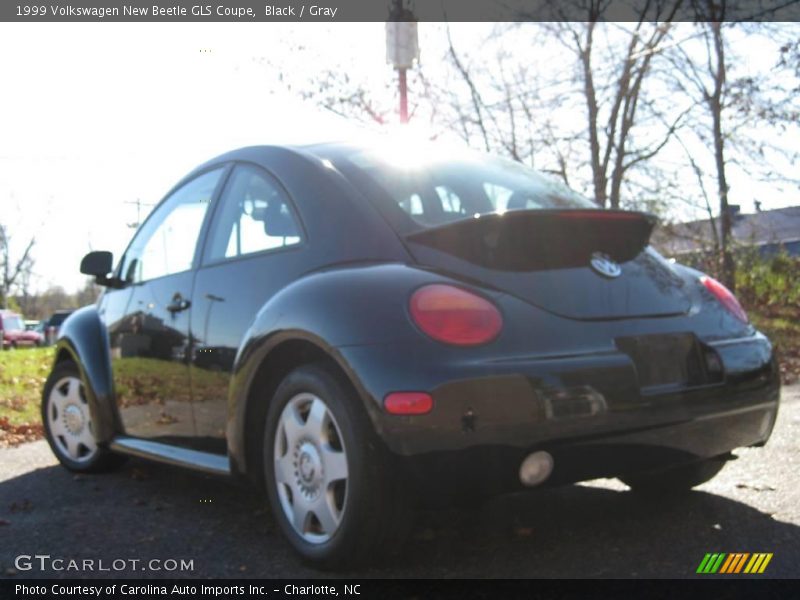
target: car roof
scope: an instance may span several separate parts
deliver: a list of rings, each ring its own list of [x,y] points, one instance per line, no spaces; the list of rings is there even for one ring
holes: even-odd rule
[[[151,212],[151,216],[169,196],[187,182],[207,171],[235,162],[256,164],[276,176],[298,208],[306,235],[315,236],[317,252],[326,257],[326,261],[349,261],[366,258],[386,260],[405,260],[408,256],[388,224],[367,200],[352,192],[341,175],[334,175],[324,157],[333,155],[332,148],[353,148],[352,144],[344,142],[322,142],[307,145],[263,145],[238,148],[217,156],[200,165],[187,174],[172,187]],[[321,185],[329,186],[323,201],[315,190]],[[341,209],[328,211],[323,218],[323,209],[337,203]],[[351,231],[368,232],[354,238]]]
[[[220,163],[234,161],[241,161],[261,163],[263,158],[268,154],[283,152],[320,160],[326,156],[342,153],[349,153],[359,150],[368,151],[394,143],[398,141],[389,133],[378,133],[366,132],[346,139],[340,138],[321,139],[313,143],[287,144],[282,143],[244,146],[221,154],[205,162],[192,171],[185,179],[189,179],[197,173]],[[421,139],[410,142],[422,144],[437,144],[437,142]],[[402,138],[404,143],[409,143],[410,138]]]

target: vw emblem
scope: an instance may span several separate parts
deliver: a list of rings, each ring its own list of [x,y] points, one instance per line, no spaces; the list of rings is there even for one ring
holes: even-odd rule
[[[606,254],[601,252],[594,252],[591,257],[590,264],[594,271],[605,277],[612,278],[618,277],[621,273],[621,269],[620,265]]]

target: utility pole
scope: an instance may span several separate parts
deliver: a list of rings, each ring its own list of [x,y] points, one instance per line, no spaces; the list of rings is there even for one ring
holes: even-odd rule
[[[399,83],[399,88],[400,104],[399,108],[400,116],[400,122],[404,124],[408,122],[407,88],[407,68],[402,67],[398,69]]]
[[[411,6],[413,1],[407,0],[391,0],[390,4],[389,19],[386,24],[386,49],[387,63],[391,64],[398,72],[400,122],[404,124],[408,122],[408,105],[407,70],[413,67],[415,62],[419,60],[419,51],[417,29],[417,24]]]

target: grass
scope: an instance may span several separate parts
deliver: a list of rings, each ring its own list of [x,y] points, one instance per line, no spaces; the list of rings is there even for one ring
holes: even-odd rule
[[[53,358],[53,348],[32,348],[0,352],[0,418],[5,417],[11,424],[18,425],[27,424],[39,420],[39,408],[43,386],[52,366]]]
[[[40,438],[43,433],[40,414],[41,395],[46,380],[52,367],[54,356],[54,348],[22,348],[8,351],[0,351],[0,447],[17,444]],[[114,364],[119,371],[116,383],[119,401],[125,406],[149,403],[161,396],[188,402],[190,398],[188,373],[185,367],[178,363],[144,358],[131,358]],[[197,370],[193,375],[193,382],[202,393],[196,398],[196,402],[227,394],[228,376],[220,371]]]
[[[53,348],[32,348],[6,351],[0,351],[0,446],[12,445],[37,439],[42,436],[40,410],[41,392],[52,365],[53,357]]]
[[[785,384],[796,383],[800,378],[800,307],[792,310],[771,310],[770,316],[755,310],[749,312],[750,319],[755,326],[771,339],[775,346],[779,359],[782,379]]]

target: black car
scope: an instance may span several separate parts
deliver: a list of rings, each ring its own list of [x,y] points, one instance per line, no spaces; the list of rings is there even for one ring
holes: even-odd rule
[[[618,477],[634,490],[659,493],[686,490],[715,476],[736,447],[759,446],[768,440],[778,411],[779,379],[771,343],[751,325],[735,297],[712,277],[666,260],[647,244],[656,219],[646,213],[597,209],[591,202],[521,165],[499,159],[420,146],[405,152],[387,144],[325,144],[297,147],[251,147],[230,152],[199,167],[174,187],[141,227],[114,269],[110,252],[91,252],[80,267],[107,288],[97,304],[74,312],[61,327],[54,368],[43,391],[43,416],[49,443],[62,464],[75,471],[107,470],[129,454],[222,475],[243,476],[265,489],[279,525],[298,552],[314,564],[331,567],[362,561],[395,547],[416,502],[449,501],[602,477]]]
[[[68,316],[74,312],[72,309],[66,309],[62,310],[56,310],[48,319],[41,323],[39,325],[38,329],[43,336],[46,343],[51,344],[56,340],[61,326]]]

